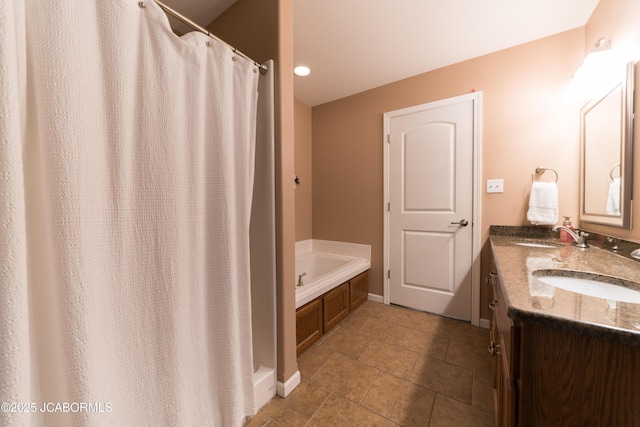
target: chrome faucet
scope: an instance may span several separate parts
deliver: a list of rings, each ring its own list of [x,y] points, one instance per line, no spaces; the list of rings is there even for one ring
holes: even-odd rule
[[[298,281],[297,286],[300,287],[304,285],[302,277],[305,276],[306,276],[306,272],[302,273],[303,274],[298,275]]]
[[[571,236],[573,240],[572,245],[581,248],[585,249],[589,247],[587,243],[587,239],[589,236],[589,234],[578,230],[575,231],[567,227],[562,225],[557,226],[553,227],[553,231],[564,230]]]

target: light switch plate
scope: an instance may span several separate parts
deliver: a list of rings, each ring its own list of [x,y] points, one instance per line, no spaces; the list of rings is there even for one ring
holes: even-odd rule
[[[504,183],[503,179],[487,179],[486,184],[486,193],[503,193],[504,191]]]

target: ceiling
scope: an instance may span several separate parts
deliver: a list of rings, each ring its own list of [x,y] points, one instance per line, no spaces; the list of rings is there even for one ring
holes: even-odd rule
[[[294,0],[294,63],[309,65],[312,71],[309,77],[295,77],[295,97],[311,107],[435,69],[585,25],[600,0],[301,0]],[[234,0],[163,0],[171,7],[204,27],[236,1]]]

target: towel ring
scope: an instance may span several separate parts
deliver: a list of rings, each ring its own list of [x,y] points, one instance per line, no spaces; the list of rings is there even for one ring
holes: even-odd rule
[[[554,169],[546,168],[539,166],[541,167],[537,167],[535,170],[536,175],[541,175],[545,173],[546,171],[550,171],[554,173],[555,175],[555,181],[557,184],[558,178],[558,174]],[[534,177],[533,175],[531,176],[532,182],[534,181]]]
[[[620,168],[621,165],[619,164],[617,164],[613,166],[610,171],[610,177],[612,183],[614,180],[613,173],[616,168]]]

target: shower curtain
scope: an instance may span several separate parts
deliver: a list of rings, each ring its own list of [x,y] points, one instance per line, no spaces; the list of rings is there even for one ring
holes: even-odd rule
[[[258,73],[253,63],[234,54],[229,48],[198,32],[175,37],[162,10],[152,0],[60,0],[53,2],[0,0],[0,404],[0,425],[235,426],[254,411],[248,233],[252,194]]]

